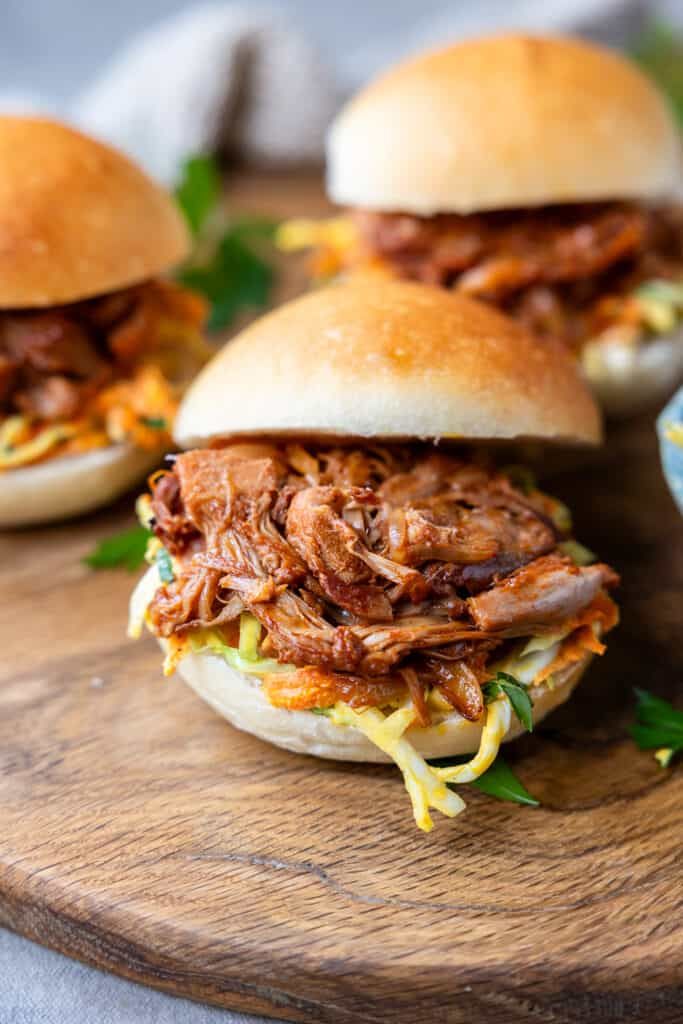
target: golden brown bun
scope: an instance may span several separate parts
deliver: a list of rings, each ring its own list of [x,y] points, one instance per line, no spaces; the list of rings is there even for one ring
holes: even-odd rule
[[[360,276],[311,293],[272,312],[247,328],[203,369],[184,398],[175,423],[175,438],[183,448],[201,445],[220,438],[262,435],[394,439],[500,439],[533,438],[554,441],[596,443],[601,435],[599,412],[569,356],[558,346],[538,340],[493,309],[446,290],[380,277]]]
[[[182,217],[172,199],[122,154],[59,123],[46,120],[0,116],[0,308],[39,307],[61,304],[120,289],[161,273],[178,263],[188,252],[188,234]]]
[[[163,451],[150,452],[128,445],[116,445],[79,454],[54,458],[38,464],[0,473],[0,528],[19,527],[57,521],[85,513],[107,504],[126,492],[162,461]]]
[[[292,751],[330,759],[367,762],[389,762],[389,758],[365,736],[354,729],[336,725],[326,717],[306,711],[292,711],[274,707],[264,695],[258,678],[241,673],[219,657],[200,653],[185,655],[178,667],[178,671],[185,681],[218,713],[236,727],[261,739]],[[454,711],[444,719],[429,727],[412,727],[406,735],[424,758],[437,758],[472,753],[478,749],[482,726],[465,719]],[[545,685],[529,688],[533,703],[533,719],[536,724],[569,698],[591,659],[588,653],[582,660],[556,673],[552,689]],[[516,739],[525,729],[514,716],[505,741]]]
[[[617,198],[655,199],[676,192],[681,176],[680,140],[675,121],[661,94],[634,65],[611,51],[577,39],[502,35],[462,43],[406,61],[369,85],[344,108],[333,124],[328,138],[328,191],[337,203],[373,209],[407,211],[422,215],[451,211],[467,214],[471,211]]]

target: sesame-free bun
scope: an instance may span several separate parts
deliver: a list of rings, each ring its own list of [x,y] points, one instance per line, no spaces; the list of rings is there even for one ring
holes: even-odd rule
[[[406,439],[497,440],[530,439],[595,444],[601,436],[599,412],[569,355],[558,345],[538,340],[494,309],[444,289],[385,278],[361,275],[311,293],[283,306],[252,324],[207,364],[186,393],[175,422],[175,438],[181,447],[200,446],[221,439],[258,436],[402,440]]]
[[[82,453],[48,459],[44,462],[0,473],[0,528],[28,526],[65,519],[91,511],[107,504],[126,492],[162,460],[163,451],[149,452],[125,443]]]
[[[188,232],[173,199],[120,153],[60,123],[49,120],[2,116],[0,120],[0,308],[43,307],[66,303],[127,287],[166,271],[179,262],[188,252]]]
[[[235,727],[268,742],[292,751],[329,759],[366,762],[389,762],[389,758],[358,730],[334,724],[326,717],[306,711],[292,711],[273,706],[265,696],[258,677],[239,672],[218,656],[202,653],[189,653],[180,661],[177,671],[202,699]],[[406,735],[417,750],[427,759],[472,753],[478,750],[482,725],[465,719],[454,711],[430,727],[412,727]],[[546,685],[529,687],[533,702],[533,717],[535,724],[569,698],[592,657],[588,653],[582,660],[556,673],[552,688]],[[525,729],[514,716],[504,741],[516,739]]]
[[[328,192],[335,202],[356,207],[429,215],[440,212],[468,212],[622,198],[653,200],[676,193],[681,177],[680,138],[673,116],[661,94],[636,66],[610,50],[574,38],[526,36],[510,34],[467,41],[403,62],[370,84],[348,103],[333,123],[328,138]]]

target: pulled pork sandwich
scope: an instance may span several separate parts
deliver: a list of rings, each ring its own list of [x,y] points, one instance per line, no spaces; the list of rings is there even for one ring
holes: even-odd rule
[[[611,411],[626,411],[671,391],[683,368],[683,210],[672,201],[681,184],[680,140],[675,122],[661,95],[637,68],[612,52],[578,40],[505,35],[462,43],[403,63],[369,85],[338,115],[328,139],[328,188],[331,199],[349,208],[348,215],[325,222],[290,221],[281,228],[280,241],[285,249],[318,243],[313,269],[324,276],[359,265],[448,288],[492,303],[543,338],[559,338],[575,353],[599,396]]]
[[[209,354],[200,332],[205,313],[202,299],[158,277],[186,256],[189,236],[172,199],[120,154],[60,124],[46,120],[0,117],[0,526],[26,525],[77,514],[104,504],[126,490],[155,465],[170,443],[170,431],[181,392]]]
[[[601,433],[597,409],[562,346],[542,343],[492,309],[458,295],[419,284],[364,278],[313,292],[254,323],[204,369],[186,396],[176,422],[176,441],[188,450],[150,480],[151,494],[139,499],[140,516],[155,532],[147,555],[152,564],[131,598],[131,636],[148,627],[166,650],[166,672],[177,670],[208,703],[237,727],[290,750],[341,760],[396,761],[404,776],[418,826],[431,828],[430,807],[453,817],[465,805],[447,784],[472,781],[490,766],[503,739],[511,739],[567,699],[591,657],[604,651],[603,635],[617,620],[616,608],[607,593],[617,576],[572,539],[569,509],[537,488],[523,468],[505,468],[509,449],[496,461],[492,444],[532,438],[542,442],[596,443]],[[434,768],[424,759],[469,754],[461,765]]]

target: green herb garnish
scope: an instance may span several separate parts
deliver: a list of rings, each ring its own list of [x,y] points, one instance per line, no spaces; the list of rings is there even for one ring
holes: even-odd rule
[[[136,526],[114,535],[99,542],[93,551],[82,560],[92,569],[103,569],[123,567],[132,572],[140,568],[144,563],[144,558],[147,544],[152,534],[148,529],[142,526]]]
[[[209,331],[218,331],[229,326],[239,312],[248,309],[257,310],[267,306],[274,277],[273,269],[246,243],[243,237],[228,229],[207,261],[201,265],[190,265],[180,271],[179,278],[183,284],[205,296],[212,303],[208,324]]]
[[[667,767],[674,755],[683,749],[683,712],[676,709],[668,702],[636,687],[635,692],[637,698],[636,715],[636,723],[631,729],[631,735],[640,749],[658,751],[655,755],[662,767]]]
[[[558,549],[572,560],[577,566],[587,566],[593,563],[597,560],[597,556],[586,546],[575,540],[571,539],[558,544]]]
[[[485,684],[482,689],[486,702],[490,702],[503,694],[508,698],[517,717],[527,731],[533,731],[533,719],[532,710],[533,704],[526,685],[518,680],[513,676],[505,672],[499,671],[494,679]]]
[[[675,29],[659,21],[653,21],[636,41],[632,51],[632,56],[655,81],[668,97],[679,120],[683,125],[683,35]]]
[[[528,496],[538,489],[536,477],[532,470],[525,465],[515,464],[511,464],[502,468],[502,473],[509,478],[510,483],[518,489],[524,494]]]
[[[176,198],[196,239],[195,251],[186,265],[180,268],[178,279],[187,287],[201,294],[209,300],[211,308],[208,324],[209,331],[219,331],[229,326],[241,311],[260,310],[268,304],[275,273],[270,261],[268,248],[278,223],[268,217],[250,216],[229,218],[221,207],[221,182],[218,167],[210,157],[199,156],[188,159],[183,167],[181,181],[176,190]]]
[[[473,784],[484,793],[499,799],[534,807],[540,806],[540,802],[530,794],[502,756],[498,755],[495,761],[485,773],[475,780]]]
[[[512,802],[528,806],[540,806],[539,802],[528,791],[513,771],[502,755],[499,753],[492,765],[479,777],[470,784],[488,795],[504,801]],[[469,755],[431,760],[429,764],[440,767],[447,767],[465,763],[471,759]],[[449,784],[455,789],[455,785]]]
[[[139,421],[144,425],[152,429],[159,430],[165,430],[167,427],[167,422],[165,418],[161,417],[152,417],[142,416]]]
[[[183,213],[194,236],[198,237],[202,229],[220,201],[221,183],[220,173],[216,163],[210,156],[196,155],[187,159],[182,166],[181,179],[175,190],[175,197]]]
[[[163,583],[168,583],[174,581],[174,572],[170,555],[166,548],[162,546],[158,549],[155,559],[159,577]]]

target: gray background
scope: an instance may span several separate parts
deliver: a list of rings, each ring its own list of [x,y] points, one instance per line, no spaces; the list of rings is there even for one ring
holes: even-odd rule
[[[97,72],[104,60],[130,36],[165,15],[199,5],[185,0],[0,0],[0,87],[14,87],[35,90],[57,100],[69,99]],[[261,6],[285,12],[319,45],[324,56],[334,65],[341,53],[371,37],[381,36],[389,24],[393,33],[408,30],[414,22],[449,7],[467,7],[469,0],[450,5],[441,0],[380,0],[376,2],[331,2],[327,0],[287,0],[270,3],[266,0]],[[484,0],[483,6],[504,7],[496,1]],[[247,0],[239,6],[257,6]]]
[[[363,54],[371,62],[369,51],[389,49],[394,38],[398,47],[410,39],[413,29],[416,39],[423,37],[422,27],[432,21],[470,32],[500,24],[512,25],[521,20],[533,24],[535,10],[542,25],[554,10],[560,22],[608,23],[607,35],[622,39],[625,23],[618,10],[628,10],[627,25],[633,25],[634,16],[647,16],[653,12],[683,24],[683,0],[491,0],[347,0],[338,3],[331,0],[266,0],[260,5],[285,13],[316,43],[331,66],[340,69],[342,77],[358,77],[356,57]],[[0,89],[13,88],[37,91],[58,104],[70,99],[97,74],[108,57],[136,32],[169,14],[199,5],[191,0],[0,0]],[[239,5],[248,8],[258,5],[245,0]]]

